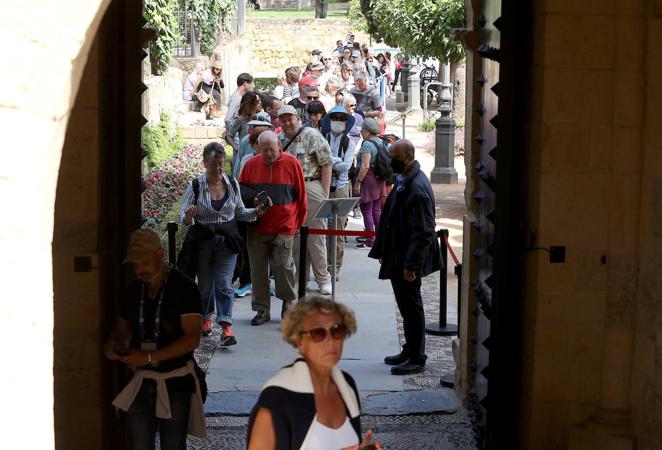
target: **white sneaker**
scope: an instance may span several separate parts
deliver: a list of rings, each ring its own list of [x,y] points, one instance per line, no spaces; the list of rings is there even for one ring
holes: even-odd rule
[[[321,296],[322,295],[331,295],[332,293],[332,284],[330,283],[320,283],[322,284],[318,284],[319,286]]]

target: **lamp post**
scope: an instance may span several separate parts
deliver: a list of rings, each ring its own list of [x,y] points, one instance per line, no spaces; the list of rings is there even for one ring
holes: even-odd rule
[[[440,104],[439,111],[441,115],[435,122],[435,166],[431,172],[430,179],[431,183],[454,184],[458,182],[458,173],[454,167],[455,145],[455,129],[456,125],[451,116],[452,108],[452,99],[450,79],[450,64],[444,64],[442,68],[442,89],[440,97]]]

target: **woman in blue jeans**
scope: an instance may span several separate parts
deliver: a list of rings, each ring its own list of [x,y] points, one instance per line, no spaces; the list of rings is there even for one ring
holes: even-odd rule
[[[259,208],[246,208],[241,197],[238,182],[228,176],[225,172],[226,153],[220,143],[212,142],[205,147],[203,153],[203,162],[207,172],[197,177],[199,184],[199,194],[196,202],[193,186],[189,184],[184,196],[180,212],[180,220],[189,226],[194,222],[203,225],[213,232],[213,237],[198,242],[197,277],[202,300],[203,323],[202,332],[208,336],[212,329],[211,316],[214,311],[214,298],[216,305],[217,322],[222,329],[220,346],[236,345],[237,341],[231,330],[233,301],[232,278],[238,254],[241,250],[242,242],[238,232],[236,220],[251,222],[256,220],[264,211]]]

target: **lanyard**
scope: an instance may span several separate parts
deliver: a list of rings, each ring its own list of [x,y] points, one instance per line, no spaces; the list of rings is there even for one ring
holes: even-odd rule
[[[160,312],[161,306],[165,291],[166,285],[164,281],[164,284],[159,291],[159,296],[155,312],[154,329],[154,340],[158,340],[159,333],[160,329]],[[148,288],[147,284],[143,285],[142,293],[139,310],[139,334],[142,343],[145,332],[144,321],[144,306],[145,292]]]

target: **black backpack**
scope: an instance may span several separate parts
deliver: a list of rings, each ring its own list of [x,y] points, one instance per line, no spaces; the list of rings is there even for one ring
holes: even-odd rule
[[[373,171],[377,179],[391,184],[394,177],[392,168],[391,167],[391,159],[384,144],[375,140],[370,139],[369,141],[377,148],[377,152],[373,167]]]

